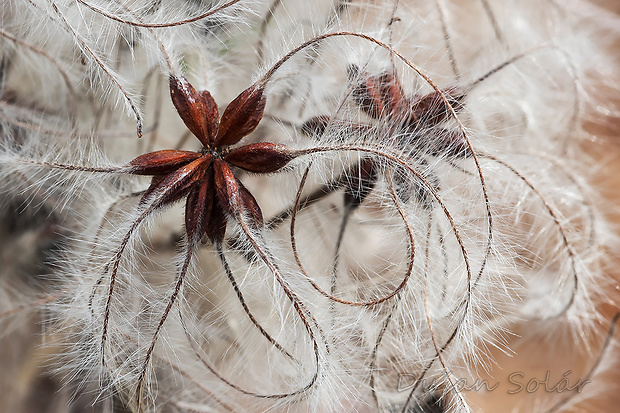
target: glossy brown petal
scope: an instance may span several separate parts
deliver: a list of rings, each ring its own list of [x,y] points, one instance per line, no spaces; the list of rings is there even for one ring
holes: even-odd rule
[[[412,104],[412,112],[413,116],[421,126],[430,127],[436,126],[448,118],[451,113],[448,106],[439,92],[435,91],[420,98]],[[457,114],[462,108],[462,103],[463,95],[458,88],[451,88],[443,91],[443,94]]]
[[[202,157],[169,174],[153,180],[151,185],[142,198],[140,202],[145,203],[154,197],[156,197],[152,204],[155,209],[171,203],[175,202],[185,196],[196,183],[201,179],[206,168],[210,162],[210,157]]]
[[[225,161],[250,172],[261,173],[269,173],[274,172],[280,169],[293,159],[292,153],[287,146],[280,144],[265,142],[258,143],[247,145],[231,150],[224,158]]]
[[[213,206],[214,194],[213,169],[208,167],[201,182],[194,186],[188,196],[186,204],[185,215],[186,232],[190,243],[199,241],[206,232],[206,228],[210,224],[208,220],[211,216],[211,211]]]
[[[216,192],[218,200],[223,209],[230,215],[240,219],[245,215],[250,219],[250,224],[255,228],[260,228],[263,224],[262,212],[258,204],[252,195],[234,175],[228,164],[224,161],[217,159],[213,163],[214,167]]]
[[[214,143],[216,147],[226,146],[235,144],[242,138],[252,132],[258,125],[263,116],[266,100],[263,93],[265,89],[252,86],[245,90],[230,103],[223,113],[220,124],[218,133]]]
[[[139,175],[165,175],[177,169],[182,166],[191,162],[202,156],[201,153],[188,151],[172,150],[163,150],[152,152],[139,156],[127,164],[127,167],[130,168],[129,173]]]
[[[219,115],[217,104],[208,91],[197,92],[187,79],[183,77],[178,78],[171,75],[170,80],[170,91],[172,101],[177,111],[187,127],[201,142],[203,145],[208,146],[212,143],[217,132],[219,120]]]

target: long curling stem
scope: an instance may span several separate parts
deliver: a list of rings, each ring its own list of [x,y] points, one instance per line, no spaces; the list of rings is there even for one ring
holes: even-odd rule
[[[262,326],[254,316],[254,315],[249,308],[241,290],[240,289],[238,284],[227,260],[221,244],[216,245],[217,252],[228,278],[239,301],[242,306],[244,311],[252,323],[270,343],[287,357],[298,364],[299,362],[294,356],[280,345]]]

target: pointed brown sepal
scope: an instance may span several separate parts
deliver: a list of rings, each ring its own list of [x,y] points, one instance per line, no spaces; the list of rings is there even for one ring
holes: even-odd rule
[[[293,155],[286,145],[267,142],[260,142],[239,147],[232,150],[224,157],[225,161],[238,167],[254,173],[269,173],[274,172],[280,169],[293,159]]]
[[[377,172],[373,161],[369,158],[365,158],[354,168],[350,175],[348,184],[345,188],[344,195],[344,204],[351,209],[354,209],[358,207],[373,189],[377,179]]]
[[[140,175],[165,175],[199,158],[201,154],[197,152],[174,150],[162,150],[145,154],[138,157],[129,162],[126,166],[131,174]]]
[[[450,88],[442,91],[442,93],[435,91],[423,96],[414,102],[411,109],[413,116],[419,125],[426,127],[432,127],[436,126],[448,118],[451,113],[448,106],[442,97],[443,94],[450,105],[457,114],[462,108],[462,100],[464,96],[458,88]]]
[[[207,231],[207,227],[210,223],[211,213],[213,205],[214,197],[213,168],[208,168],[205,173],[202,181],[192,188],[188,196],[186,203],[185,216],[186,232],[190,243],[198,243],[202,237]]]
[[[187,127],[201,142],[205,146],[212,144],[218,130],[219,116],[217,105],[215,101],[208,91],[197,92],[187,79],[183,77],[178,78],[171,75],[170,80],[170,91],[172,101],[179,115],[182,119]]]
[[[393,73],[389,72],[385,72],[378,76],[376,81],[380,86],[381,94],[384,107],[388,109],[387,116],[392,120],[401,120],[397,118],[401,117],[408,112],[408,100],[403,93],[401,87]]]
[[[152,208],[159,208],[183,198],[202,177],[206,168],[210,162],[210,158],[202,157],[184,166],[165,176],[158,176],[153,179],[152,183],[143,196],[140,202],[143,204],[155,198],[152,202]]]
[[[469,157],[471,154],[470,148],[462,131],[456,130],[454,131],[446,129],[439,129],[435,135],[431,139],[429,143],[429,152],[435,156],[447,156],[457,158],[462,158]]]
[[[226,108],[222,116],[217,136],[214,142],[215,147],[227,146],[235,144],[242,138],[255,130],[262,118],[266,102],[264,95],[264,89],[255,86],[251,86],[236,97]]]
[[[260,229],[263,227],[264,223],[262,212],[259,206],[257,201],[247,188],[239,181],[238,181],[241,197],[243,204],[243,208],[244,212],[251,218],[250,222],[255,229]]]
[[[250,220],[250,224],[255,228],[260,228],[263,224],[262,212],[255,199],[251,194],[235,176],[226,162],[218,159],[213,162],[214,167],[216,192],[219,203],[228,214],[238,219],[242,219],[244,215]]]
[[[213,198],[213,205],[211,209],[211,214],[206,227],[206,235],[213,245],[218,246],[223,245],[227,226],[227,219],[226,214],[215,195]]]
[[[377,119],[388,115],[387,110],[382,95],[382,89],[377,77],[371,77],[367,72],[360,72],[360,69],[356,66],[349,67],[349,78],[352,80],[361,77],[361,79],[355,87],[352,92],[353,97],[362,110],[368,114],[372,118]]]

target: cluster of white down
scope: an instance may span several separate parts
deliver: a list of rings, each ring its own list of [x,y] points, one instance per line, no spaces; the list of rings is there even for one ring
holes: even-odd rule
[[[469,411],[467,400],[455,384],[461,372],[478,362],[489,343],[502,347],[506,334],[518,324],[545,331],[563,329],[576,337],[597,318],[595,308],[602,276],[602,246],[612,241],[590,186],[588,161],[579,149],[588,135],[581,128],[595,102],[588,92],[592,71],[605,71],[606,59],[598,46],[590,12],[602,26],[612,19],[589,4],[548,1],[303,1],[295,0],[211,2],[180,1],[10,0],[2,8],[0,46],[3,62],[0,106],[2,189],[17,194],[41,193],[43,201],[60,214],[70,231],[63,262],[55,262],[58,300],[51,306],[66,349],[61,362],[76,382],[95,382],[104,398],[117,394],[131,409],[153,411],[418,411],[428,398],[440,399],[445,411]],[[222,108],[292,49],[314,37],[337,32],[299,51],[275,70],[267,83],[267,107],[260,127],[243,141],[275,141],[298,149],[319,148],[295,159],[284,171],[266,176],[238,175],[257,199],[267,220],[288,209],[285,218],[249,237],[231,217],[223,260],[208,242],[194,256],[177,298],[171,301],[185,247],[182,203],[149,216],[122,246],[139,216],[138,193],[148,186],[146,178],[69,169],[68,165],[113,169],[150,150],[178,148],[200,150],[169,102],[168,75],[184,75],[199,89],[208,89]],[[367,115],[353,95],[358,82],[392,72],[409,102],[438,91],[459,90],[463,104],[438,125],[404,127],[396,117]],[[370,193],[357,207],[345,209],[343,192],[358,182],[351,173],[362,159],[371,159],[378,175]],[[446,142],[455,136],[466,136],[467,155],[450,156],[448,143],[431,152],[434,140]],[[301,126],[318,115],[330,120],[317,134]],[[324,185],[328,192],[314,202],[294,204]],[[111,289],[111,268],[117,258],[119,268]],[[349,75],[354,64],[359,78]],[[407,375],[406,389],[398,380]],[[144,137],[136,137],[136,122]]]

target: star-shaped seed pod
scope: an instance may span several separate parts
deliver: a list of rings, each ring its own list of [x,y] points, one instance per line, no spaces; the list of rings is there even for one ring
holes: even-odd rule
[[[470,152],[464,135],[459,131],[452,131],[441,126],[451,115],[450,106],[457,113],[462,110],[465,94],[460,88],[448,88],[440,92],[434,91],[423,96],[406,97],[394,73],[387,71],[374,76],[362,71],[359,67],[353,65],[348,68],[348,76],[353,85],[352,96],[359,108],[371,118],[382,122],[387,126],[389,135],[395,138],[395,143],[403,149],[408,150],[415,148],[428,155],[441,157],[462,158],[469,156]],[[364,159],[353,168],[349,182],[344,189],[344,204],[352,209],[357,208],[374,187],[378,178],[378,166],[371,159]],[[430,209],[433,201],[424,185],[403,168],[396,168],[395,181],[399,197],[406,203],[412,194],[424,208]],[[302,131],[308,135],[321,136],[331,121],[330,117],[322,115],[311,118],[302,125]],[[427,181],[438,191],[440,185],[435,176],[426,176]],[[362,124],[351,125],[352,129],[365,130]],[[426,165],[425,159],[421,158],[419,162]],[[368,124],[366,130],[371,129]]]
[[[203,145],[201,151],[162,150],[148,153],[137,157],[122,168],[127,174],[153,176],[151,183],[139,202],[143,210],[121,242],[112,262],[105,270],[111,273],[109,290],[105,307],[101,346],[102,350],[102,362],[105,363],[105,349],[110,311],[111,299],[122,255],[131,235],[142,221],[156,210],[186,198],[185,213],[185,228],[188,240],[184,261],[179,273],[174,290],[160,319],[145,358],[136,388],[136,399],[139,407],[141,402],[141,391],[148,365],[159,333],[179,293],[196,245],[206,237],[214,245],[224,261],[222,250],[228,218],[233,218],[246,229],[260,230],[263,225],[262,212],[255,198],[234,174],[233,169],[240,168],[252,173],[270,173],[278,171],[297,155],[283,144],[263,142],[234,147],[241,139],[255,130],[263,116],[265,105],[264,87],[254,85],[240,93],[226,108],[220,120],[217,104],[208,91],[199,92],[183,77],[170,76],[171,101],[187,127]],[[279,349],[287,354],[256,321],[252,319],[263,335]],[[296,299],[289,290],[292,300]]]
[[[353,65],[348,68],[348,77],[353,84],[352,95],[360,109],[373,119],[383,121],[388,127],[391,134],[397,139],[397,143],[404,148],[415,146],[435,156],[465,157],[469,155],[469,149],[462,133],[440,127],[451,115],[450,106],[456,114],[462,110],[465,93],[461,88],[454,87],[432,92],[422,96],[406,97],[393,72],[387,71],[375,76],[362,71],[357,66]],[[305,134],[317,136],[321,135],[332,121],[329,116],[321,115],[307,120],[301,127]],[[370,125],[356,124],[347,125],[343,124],[355,130],[367,130]]]
[[[425,151],[431,155],[438,156],[463,157],[469,154],[468,147],[462,133],[448,130],[439,126],[451,116],[450,105],[456,113],[462,110],[465,93],[459,88],[447,88],[441,91],[434,91],[425,95],[408,97],[404,95],[402,89],[393,72],[384,72],[374,77],[365,72],[361,72],[357,66],[350,66],[349,71],[349,77],[352,81],[357,82],[353,89],[352,94],[359,107],[371,118],[384,121],[393,128],[399,128],[401,132],[394,135],[399,139],[398,143],[404,147],[417,146],[423,146]]]
[[[246,220],[253,227],[259,229],[263,224],[262,212],[255,198],[235,176],[231,167],[237,167],[253,173],[273,173],[284,167],[294,156],[285,145],[265,142],[255,143],[234,148],[230,147],[255,130],[262,118],[265,106],[264,88],[253,85],[241,93],[228,105],[220,119],[217,104],[208,91],[198,92],[185,78],[170,76],[170,89],[172,102],[187,127],[204,146],[200,152],[176,150],[163,150],[144,154],[132,160],[127,166],[129,173],[137,175],[149,175],[153,177],[150,186],[142,196],[141,204],[146,205],[152,210],[168,205],[186,197],[185,224],[188,239],[192,244],[200,241],[205,235],[214,244],[221,245],[225,234],[228,216]]]

